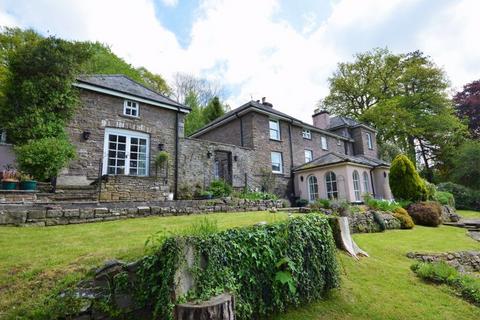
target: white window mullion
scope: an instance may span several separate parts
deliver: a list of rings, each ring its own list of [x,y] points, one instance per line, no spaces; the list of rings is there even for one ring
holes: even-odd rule
[[[130,161],[131,143],[131,136],[127,136],[126,138],[126,142],[125,161],[125,175],[129,175],[130,173]]]

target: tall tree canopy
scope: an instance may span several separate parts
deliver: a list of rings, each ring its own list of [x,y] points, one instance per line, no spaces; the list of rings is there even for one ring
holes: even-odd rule
[[[480,80],[476,80],[464,86],[462,91],[456,93],[453,99],[455,106],[456,112],[459,117],[467,121],[470,133],[475,138],[480,139]]]
[[[346,116],[372,124],[378,131],[377,137],[382,155],[391,158],[385,151],[391,150],[404,152],[414,161],[422,163],[430,174],[432,165],[446,172],[451,166],[450,161],[454,148],[462,142],[466,133],[466,128],[456,116],[447,92],[449,83],[444,72],[433,63],[430,58],[418,51],[406,54],[393,54],[386,49],[375,49],[370,52],[357,54],[353,62],[339,64],[338,69],[329,80],[330,92],[321,105],[334,114]],[[397,146],[401,150],[394,150],[393,146]]]

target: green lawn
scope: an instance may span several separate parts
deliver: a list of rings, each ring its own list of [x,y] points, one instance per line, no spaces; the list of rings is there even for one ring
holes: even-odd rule
[[[478,211],[462,210],[458,210],[458,213],[464,218],[470,219],[472,218],[476,218],[480,219],[480,212]]]
[[[192,215],[188,216],[153,217],[97,223],[49,227],[44,228],[30,227],[21,228],[15,227],[0,227],[0,320],[4,312],[11,312],[13,308],[19,308],[27,307],[30,301],[37,301],[54,287],[68,274],[70,281],[75,281],[91,269],[106,260],[114,258],[126,260],[132,260],[144,254],[144,244],[148,236],[158,231],[163,230],[180,233],[189,228],[196,220],[203,219],[204,215]],[[287,214],[281,213],[274,214],[266,212],[249,212],[245,213],[231,213],[209,214],[208,217],[217,220],[219,228],[223,229],[254,224],[263,221],[271,222],[282,219],[286,219]]]
[[[373,234],[354,235],[356,242],[372,256],[358,262],[342,253],[338,253],[342,277],[342,286],[327,299],[273,318],[279,320],[326,319],[480,319],[480,309],[455,296],[447,286],[436,286],[421,282],[409,269],[413,261],[404,257],[408,251],[427,251],[436,252],[472,249],[480,251],[480,244],[467,236],[464,229],[446,226],[438,228],[416,227],[412,230],[399,230]],[[145,239],[152,233],[164,229],[180,233],[188,228],[194,221],[203,217],[198,215],[173,217],[155,217],[100,223],[42,228],[0,228],[0,312],[11,312],[13,308],[25,307],[31,301],[38,300],[68,274],[72,281],[83,275],[91,268],[110,258],[130,260],[142,255]],[[261,221],[272,221],[286,218],[286,214],[274,214],[263,212],[212,214],[208,216],[216,219],[221,229],[252,224]],[[464,210],[459,215],[468,216]],[[480,216],[480,212],[468,214]]]

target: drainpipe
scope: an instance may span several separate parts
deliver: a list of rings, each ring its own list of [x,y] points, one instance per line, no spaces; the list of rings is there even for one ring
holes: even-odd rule
[[[175,118],[176,119],[175,124],[175,161],[174,182],[175,186],[174,189],[174,199],[178,201],[178,174],[179,154],[179,122],[178,124],[179,120],[180,107],[178,107]]]
[[[293,176],[294,176],[293,171],[293,166],[294,168],[293,161],[293,148],[292,141],[291,126],[293,122],[293,120],[289,120],[292,122],[290,122],[288,127],[289,139],[290,158],[291,162],[290,173],[290,179],[292,186],[292,192],[294,198],[295,196],[295,188]]]
[[[236,118],[238,118],[240,122],[240,138],[241,146],[244,147],[244,143],[243,130],[243,118],[238,115],[238,113],[235,113]]]
[[[373,173],[372,173],[373,171],[376,167],[377,166],[373,167],[374,168],[370,169],[370,179],[372,190],[373,197],[375,198],[375,189],[373,179]]]

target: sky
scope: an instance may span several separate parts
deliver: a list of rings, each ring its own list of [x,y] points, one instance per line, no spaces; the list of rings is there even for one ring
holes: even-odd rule
[[[0,26],[15,26],[34,29],[45,35],[53,35],[67,39],[99,41],[108,44],[115,53],[136,67],[143,66],[171,81],[174,73],[183,72],[221,83],[227,89],[225,98],[232,109],[252,99],[257,100],[265,97],[277,109],[309,122],[317,102],[328,94],[328,80],[340,62],[353,61],[355,53],[364,52],[377,47],[388,48],[396,54],[420,50],[430,56],[437,65],[445,70],[451,82],[452,90],[457,90],[467,83],[480,78],[480,42],[478,38],[480,31],[480,0],[171,0],[0,0]]]

